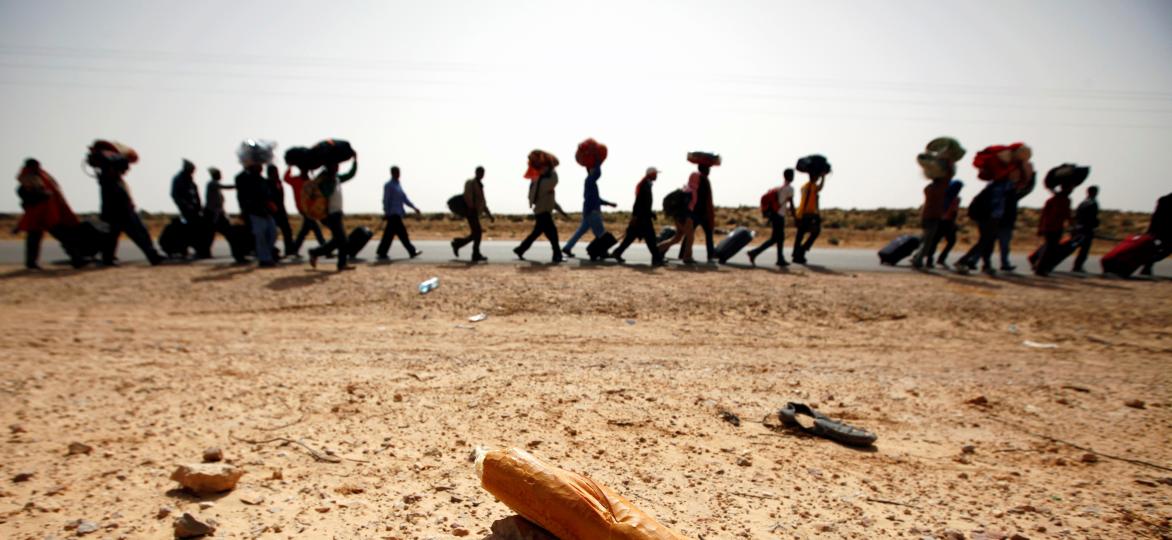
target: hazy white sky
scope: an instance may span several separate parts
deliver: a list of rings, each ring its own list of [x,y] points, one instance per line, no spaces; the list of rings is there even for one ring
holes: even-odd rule
[[[183,157],[197,162],[201,184],[208,166],[219,166],[230,177],[239,170],[233,151],[244,137],[274,139],[282,149],[334,136],[351,140],[361,156],[359,177],[345,186],[347,212],[377,212],[389,165],[400,164],[407,192],[424,210],[439,211],[479,163],[487,167],[486,190],[490,207],[499,212],[526,211],[525,155],[537,146],[562,157],[560,201],[568,209],[580,208],[583,170],[572,162],[577,142],[593,136],[611,147],[601,183],[602,195],[628,208],[642,170],[650,164],[663,170],[656,197],[683,183],[690,169],[684,158],[687,150],[716,150],[726,162],[712,174],[717,205],[752,205],[801,154],[824,152],[836,168],[824,195],[824,205],[847,208],[919,206],[923,181],[913,158],[933,136],[954,135],[969,149],[1022,140],[1032,144],[1040,171],[1066,161],[1089,164],[1104,207],[1147,211],[1172,185],[1172,1],[1147,1],[866,1],[445,1],[24,1],[0,0],[0,166],[14,176],[24,157],[37,157],[61,181],[75,210],[96,210],[99,189],[80,169],[85,147],[97,136],[136,146],[143,160],[127,175],[140,208],[173,212],[168,186]],[[18,211],[14,182],[0,192],[0,211]],[[960,172],[970,198],[980,186],[967,158]],[[1039,191],[1025,202],[1039,207],[1046,195]]]

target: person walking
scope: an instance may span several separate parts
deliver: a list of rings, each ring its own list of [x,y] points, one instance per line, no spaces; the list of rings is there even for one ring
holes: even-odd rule
[[[235,190],[235,186],[221,183],[222,176],[219,168],[208,168],[210,178],[206,185],[203,214],[204,232],[203,241],[197,248],[197,257],[203,258],[211,257],[211,249],[216,232],[220,233],[228,243],[232,256],[236,262],[242,264],[246,262],[245,256],[241,251],[239,244],[234,238],[232,225],[224,208],[224,201],[223,190]]]
[[[296,209],[301,217],[301,224],[288,254],[293,257],[300,257],[300,250],[308,234],[312,231],[319,246],[326,243],[320,227],[318,221],[308,215],[301,198],[302,187],[309,179],[309,171],[298,167],[299,172],[296,176],[292,174],[294,165],[289,165],[283,177],[283,181],[291,187]]]
[[[820,201],[820,193],[824,187],[826,177],[831,169],[826,159],[820,155],[812,155],[798,160],[797,171],[808,173],[808,179],[801,189],[801,201],[795,215],[797,222],[797,228],[792,256],[794,262],[800,264],[807,264],[806,256],[821,232]]]
[[[1154,265],[1166,258],[1172,253],[1172,192],[1158,199],[1156,207],[1152,214],[1146,234],[1155,238],[1157,242],[1156,250],[1152,258],[1143,265],[1141,275],[1152,276]]]
[[[274,163],[266,166],[266,180],[269,182],[275,208],[272,215],[283,241],[285,256],[292,256],[297,252],[296,245],[285,204],[285,195],[278,168]]]
[[[937,233],[938,240],[943,240],[945,244],[936,260],[936,264],[944,268],[948,268],[947,258],[956,243],[958,230],[957,221],[961,200],[959,194],[963,186],[962,181],[953,179],[950,183],[945,202],[947,206],[940,220]]]
[[[559,264],[565,260],[559,248],[557,228],[552,214],[555,210],[561,214],[563,218],[568,217],[557,202],[555,190],[558,183],[558,176],[556,172],[557,160],[551,155],[546,153],[535,165],[531,159],[531,171],[536,174],[536,178],[531,181],[529,192],[529,203],[533,210],[535,218],[535,224],[531,233],[513,250],[519,259],[524,260],[524,254],[538,237],[543,235],[549,240],[553,254],[552,263]]]
[[[652,258],[652,266],[662,266],[664,262],[663,254],[658,247],[654,224],[656,217],[653,207],[653,185],[658,176],[658,170],[650,166],[646,171],[644,176],[637,185],[635,202],[632,208],[631,218],[621,243],[609,256],[620,263],[625,263],[622,255],[633,242],[641,239],[646,243]]]
[[[181,170],[172,178],[171,197],[179,211],[188,240],[196,249],[196,259],[206,259],[211,257],[207,250],[203,250],[203,245],[208,235],[203,217],[203,210],[199,193],[199,188],[194,179],[195,165],[184,158]]]
[[[161,264],[163,257],[158,253],[150,236],[138,213],[124,176],[128,172],[130,165],[138,159],[137,153],[126,147],[103,141],[96,141],[92,147],[88,161],[96,170],[101,196],[100,218],[109,226],[108,242],[102,251],[102,263],[107,266],[117,266],[116,256],[119,239],[123,231],[138,246],[152,266]]]
[[[18,182],[17,193],[24,212],[15,228],[15,232],[26,231],[25,252],[25,267],[29,270],[40,270],[39,261],[40,250],[44,233],[47,232],[65,244],[71,257],[71,264],[76,268],[81,266],[83,262],[76,249],[67,245],[68,230],[79,225],[78,219],[65,199],[60,186],[52,176],[41,168],[39,160],[28,158],[15,178]]]
[[[326,164],[321,173],[310,181],[318,183],[322,192],[328,199],[328,213],[324,223],[331,232],[331,239],[326,243],[309,251],[311,267],[316,268],[317,259],[337,249],[337,268],[338,272],[356,269],[347,263],[348,256],[347,243],[347,236],[344,224],[342,189],[342,184],[352,179],[356,176],[358,165],[357,156],[355,152],[350,170],[346,173],[338,175],[339,164],[335,162],[330,162]]]
[[[689,241],[688,249],[691,253],[691,245],[694,241],[695,228],[703,228],[705,236],[706,259],[708,263],[716,262],[717,258],[713,241],[715,216],[714,209],[713,194],[709,177],[711,165],[703,163],[697,165],[699,175],[698,176],[697,183],[692,192],[694,200],[692,207],[693,234]]]
[[[1038,235],[1043,238],[1044,243],[1039,250],[1034,270],[1035,274],[1039,276],[1047,276],[1056,264],[1062,236],[1071,217],[1071,204],[1068,192],[1068,184],[1060,183],[1049,187],[1053,190],[1053,195],[1046,202],[1041,213],[1038,228]]]
[[[675,223],[675,235],[657,244],[657,248],[662,258],[667,252],[674,244],[681,243],[681,248],[679,254],[680,260],[685,264],[695,264],[692,251],[692,245],[694,241],[695,215],[695,209],[698,199],[695,194],[700,182],[700,172],[692,172],[687,183],[681,190],[669,194],[664,201],[664,214],[672,217]],[[673,197],[678,195],[680,199],[671,204]]]
[[[606,231],[603,223],[602,206],[616,207],[614,203],[601,199],[597,183],[601,175],[601,166],[598,165],[588,169],[588,174],[585,180],[584,189],[584,198],[581,222],[578,228],[562,248],[562,253],[571,258],[576,257],[571,251],[578,241],[588,230],[592,232],[595,238],[601,237]]]
[[[1075,211],[1073,241],[1076,242],[1078,251],[1072,267],[1073,272],[1083,274],[1087,273],[1084,266],[1089,254],[1094,238],[1095,231],[1099,225],[1099,206],[1097,200],[1099,190],[1098,186],[1089,186],[1086,191],[1086,198],[1080,203]]]
[[[409,199],[402,188],[400,178],[400,170],[398,166],[391,166],[390,171],[391,177],[384,185],[383,207],[386,225],[377,249],[377,258],[381,261],[389,261],[388,253],[395,236],[399,236],[411,259],[421,254],[410,241],[403,219],[405,211],[405,206],[413,209],[417,215],[422,213]]]
[[[258,162],[250,162],[245,164],[243,169],[235,178],[238,204],[253,235],[257,260],[259,268],[271,268],[276,266],[276,258],[273,252],[277,233],[277,226],[273,215],[276,210],[275,196],[271,183],[263,174],[265,165]]]
[[[482,254],[480,250],[482,235],[482,229],[479,218],[482,213],[495,223],[495,220],[487,206],[483,190],[483,180],[485,173],[484,167],[478,166],[475,171],[474,177],[465,182],[463,196],[467,211],[465,217],[469,224],[470,232],[468,236],[452,239],[451,244],[454,255],[458,258],[460,249],[469,243],[473,243],[472,263],[489,261]]]
[[[924,189],[924,201],[921,213],[922,241],[912,260],[912,266],[917,269],[925,267],[934,268],[934,260],[936,249],[940,236],[941,223],[947,211],[947,195],[950,178],[933,178]]]
[[[997,242],[999,247],[1001,266],[1001,271],[1012,272],[1017,268],[1010,261],[1011,244],[1015,229],[1018,212],[1019,202],[1033,191],[1036,183],[1036,175],[1029,161],[1024,161],[1021,168],[1011,173],[1010,181],[1013,187],[1005,196],[1005,210],[999,221],[997,235]]]
[[[787,212],[796,221],[796,212],[793,201],[794,191],[792,184],[795,174],[793,169],[788,168],[783,171],[783,185],[768,190],[761,200],[761,209],[763,216],[771,223],[771,234],[770,238],[757,247],[749,251],[748,255],[751,265],[756,266],[756,258],[771,247],[776,245],[777,253],[777,266],[784,267],[789,265],[784,256],[785,232],[785,216]]]

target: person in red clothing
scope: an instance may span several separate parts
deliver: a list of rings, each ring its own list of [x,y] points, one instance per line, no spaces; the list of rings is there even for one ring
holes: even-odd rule
[[[1035,268],[1035,275],[1047,276],[1060,259],[1059,251],[1062,236],[1072,218],[1072,210],[1069,194],[1076,186],[1084,181],[1089,173],[1089,168],[1077,166],[1073,164],[1064,164],[1051,170],[1045,180],[1046,187],[1055,194],[1046,201],[1042,210],[1038,227],[1038,233],[1044,240],[1044,244],[1039,251]]]
[[[63,239],[68,229],[76,226],[79,222],[63,195],[59,185],[54,178],[41,168],[37,160],[28,158],[16,177],[19,184],[17,191],[24,213],[16,227],[16,231],[26,231],[25,265],[28,270],[39,270],[39,255],[43,234],[47,232],[59,239]],[[80,260],[74,256],[72,262],[75,267],[80,266]]]
[[[314,235],[319,245],[325,244],[324,236],[317,221],[307,215],[302,205],[301,193],[302,187],[308,179],[308,171],[299,169],[299,175],[293,176],[293,166],[289,165],[283,178],[285,183],[291,186],[297,210],[301,216],[302,222],[299,230],[291,246],[288,247],[288,255],[292,257],[299,257],[302,244],[311,231]]]

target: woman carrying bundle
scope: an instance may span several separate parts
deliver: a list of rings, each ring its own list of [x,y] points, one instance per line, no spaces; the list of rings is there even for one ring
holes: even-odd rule
[[[56,238],[63,240],[69,228],[75,227],[78,223],[77,218],[66,201],[59,185],[54,178],[41,168],[37,159],[28,158],[16,177],[19,184],[17,191],[24,212],[15,230],[27,232],[25,247],[25,267],[30,270],[40,270],[39,261],[40,248],[44,233],[48,232]],[[71,256],[71,262],[75,268],[81,266],[81,259],[74,252]]]

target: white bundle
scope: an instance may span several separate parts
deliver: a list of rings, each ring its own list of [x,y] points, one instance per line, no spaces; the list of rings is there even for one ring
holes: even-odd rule
[[[272,162],[274,158],[274,154],[277,144],[271,141],[256,139],[248,139],[243,141],[237,151],[237,156],[243,166],[258,165],[264,165]]]

